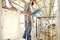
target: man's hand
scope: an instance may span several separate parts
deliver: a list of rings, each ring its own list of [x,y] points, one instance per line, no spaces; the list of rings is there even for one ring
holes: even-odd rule
[[[21,14],[25,12],[20,10]]]
[[[31,15],[31,12],[26,12],[23,14],[27,16]]]
[[[23,14],[27,16],[31,15],[31,12],[28,12],[20,11],[22,15]]]

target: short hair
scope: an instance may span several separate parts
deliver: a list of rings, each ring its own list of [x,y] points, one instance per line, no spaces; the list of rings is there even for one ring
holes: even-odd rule
[[[32,4],[33,5],[34,5],[33,1]]]
[[[36,1],[36,0],[32,0],[34,1]],[[29,0],[31,1],[33,1],[31,0]]]
[[[34,5],[34,1],[37,1],[35,0],[29,0],[32,1],[32,7]]]
[[[9,38],[8,40],[10,40]]]

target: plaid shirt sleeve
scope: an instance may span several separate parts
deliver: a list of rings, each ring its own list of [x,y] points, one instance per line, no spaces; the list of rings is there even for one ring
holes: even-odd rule
[[[25,3],[24,8],[24,12],[31,12],[30,4],[29,3]]]

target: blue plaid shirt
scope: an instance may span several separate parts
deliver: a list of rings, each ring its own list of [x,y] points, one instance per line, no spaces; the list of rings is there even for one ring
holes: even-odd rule
[[[25,3],[24,8],[24,12],[31,12],[30,4],[29,3]]]

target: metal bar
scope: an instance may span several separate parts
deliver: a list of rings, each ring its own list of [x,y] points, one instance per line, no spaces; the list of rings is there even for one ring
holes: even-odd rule
[[[36,38],[37,36],[37,17],[36,19]]]
[[[52,3],[51,4],[52,0],[50,0],[50,4],[48,5],[50,5],[49,10],[50,8],[49,15],[50,17],[51,15]]]
[[[55,0],[53,0],[53,3],[51,5],[51,14],[53,11],[55,10],[53,10],[55,6],[54,7]]]
[[[43,0],[45,11],[47,15],[47,8],[46,10],[45,0]]]
[[[0,0],[0,40],[3,40],[2,36],[3,38],[2,34],[3,36],[3,31],[2,30],[3,26],[2,15],[2,0]]]
[[[40,19],[41,18],[55,18],[57,16],[45,16],[41,17],[36,17]]]

